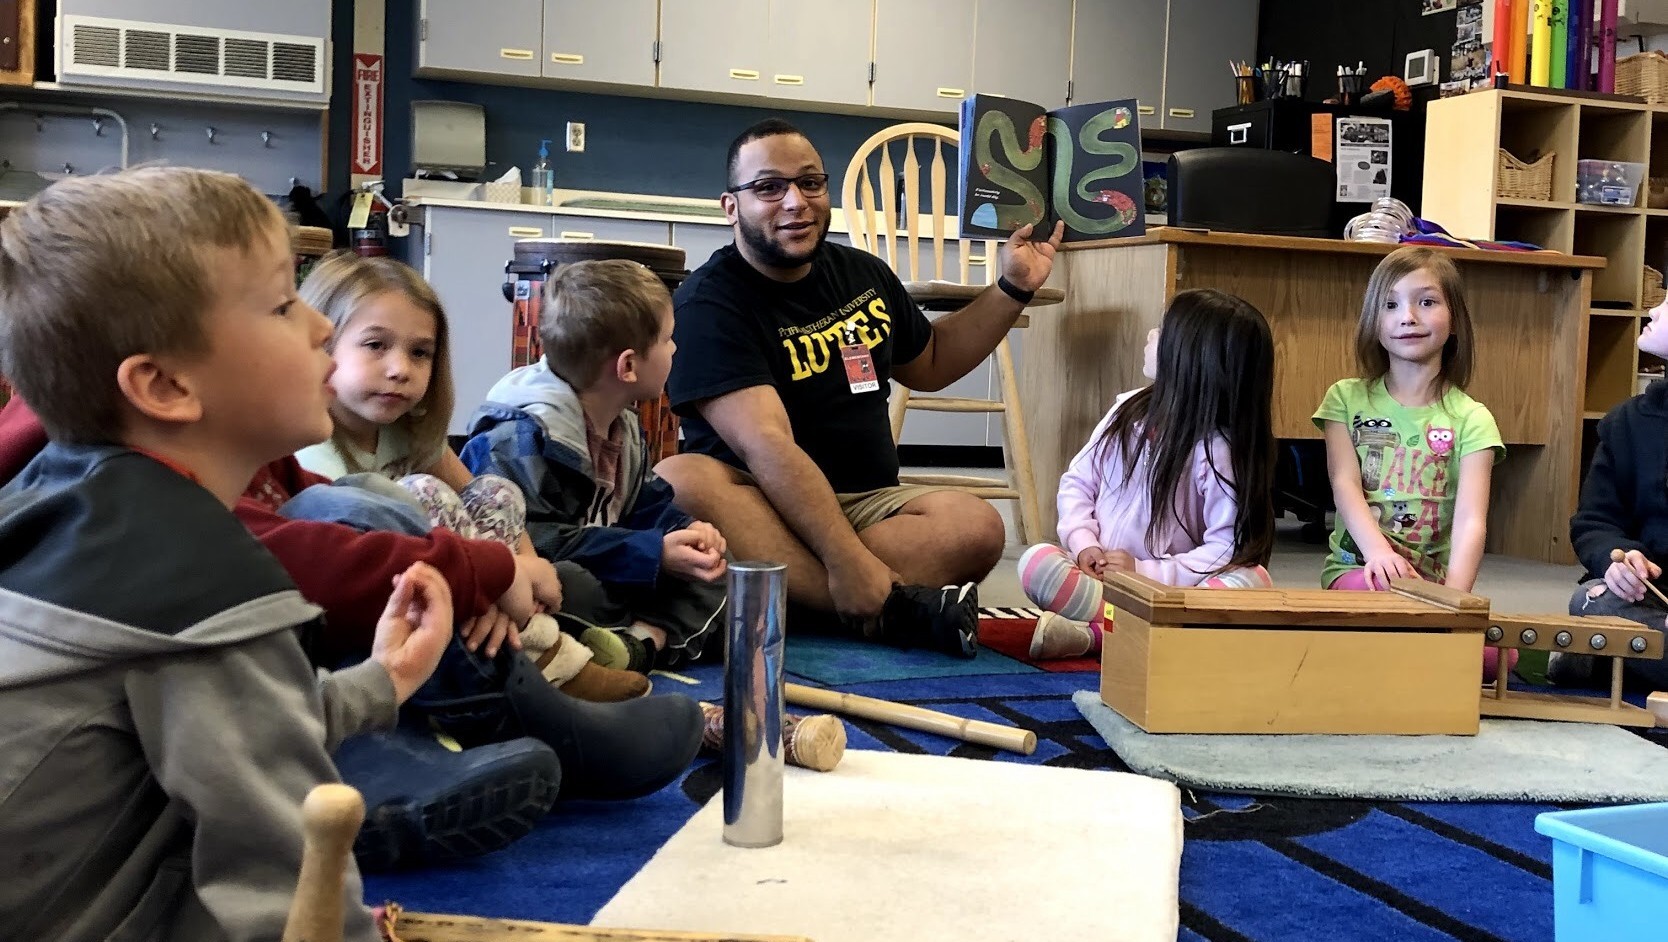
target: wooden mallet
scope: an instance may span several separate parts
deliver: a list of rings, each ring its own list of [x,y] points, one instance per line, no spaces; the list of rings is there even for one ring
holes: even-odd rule
[[[360,793],[346,785],[328,784],[315,787],[303,803],[305,849],[296,892],[282,938],[284,942],[342,942],[345,916],[345,878],[353,843],[366,813]],[[515,939],[530,942],[811,942],[803,937],[793,936],[598,928],[594,927],[491,919],[471,916],[404,913],[398,906],[390,903],[389,913],[399,937],[415,942],[480,942],[487,939]]]
[[[1026,755],[1032,755],[1036,747],[1036,734],[1031,731],[989,722],[969,719],[905,704],[791,683],[784,684],[784,699],[792,705],[850,715]]]
[[[1668,597],[1660,590],[1647,578],[1644,580],[1645,584],[1658,598],[1666,606],[1668,606]],[[1621,548],[1616,548],[1611,551],[1610,557],[1612,562],[1619,563],[1623,562],[1626,558],[1626,554]]]
[[[353,844],[364,818],[365,810],[363,799],[355,789],[340,783],[316,786],[303,802],[304,851],[296,892],[282,938],[284,942],[342,942],[345,912],[344,882]]]

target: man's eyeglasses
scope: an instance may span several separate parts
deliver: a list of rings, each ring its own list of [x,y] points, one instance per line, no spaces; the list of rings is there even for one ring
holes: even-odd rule
[[[804,174],[796,178],[772,177],[761,178],[730,187],[726,191],[733,194],[745,190],[751,190],[758,199],[770,202],[780,201],[784,198],[790,185],[797,186],[802,196],[809,198],[820,197],[827,192],[829,175],[825,173]]]

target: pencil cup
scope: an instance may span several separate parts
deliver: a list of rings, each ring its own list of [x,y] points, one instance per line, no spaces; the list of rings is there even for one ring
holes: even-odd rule
[[[729,565],[726,635],[723,772],[724,842],[737,847],[756,848],[778,845],[783,837],[783,662],[785,635],[785,565],[765,562],[739,562]]]
[[[1362,83],[1361,77],[1353,75],[1338,76],[1339,103],[1343,105],[1352,105],[1358,102]]]
[[[1257,76],[1236,76],[1236,95],[1238,105],[1250,104],[1260,100],[1262,96],[1261,81]]]

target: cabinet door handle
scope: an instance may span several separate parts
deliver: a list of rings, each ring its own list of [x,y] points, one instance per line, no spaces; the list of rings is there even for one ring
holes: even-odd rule
[[[1171,108],[1167,110],[1170,117],[1181,118],[1187,119],[1195,117],[1195,110],[1188,108]]]
[[[965,90],[957,88],[940,87],[936,89],[937,97],[954,99],[965,97]]]
[[[1146,105],[1138,105],[1137,109],[1138,115],[1151,116],[1157,112],[1154,106]]]
[[[535,58],[534,54],[531,50],[523,49],[501,48],[500,53],[501,58],[516,60],[531,60]]]
[[[1229,133],[1229,145],[1237,145],[1247,143],[1249,130],[1251,126],[1251,122],[1241,123],[1242,124],[1231,125],[1226,128]]]
[[[543,236],[543,230],[535,227],[517,227],[513,226],[508,228],[508,235],[519,238],[538,238]]]
[[[774,78],[775,83],[781,85],[802,86],[804,83],[804,77],[800,75],[792,75],[776,74]]]
[[[559,237],[563,239],[574,240],[593,240],[596,238],[593,232],[571,231],[564,230],[559,233]]]
[[[582,54],[560,53],[551,53],[551,59],[553,63],[578,65],[584,63],[584,57]]]
[[[983,266],[987,264],[987,257],[983,255],[968,255],[968,263],[970,267]]]
[[[754,81],[760,79],[760,74],[757,70],[741,69],[733,68],[729,70],[729,77],[733,79]]]

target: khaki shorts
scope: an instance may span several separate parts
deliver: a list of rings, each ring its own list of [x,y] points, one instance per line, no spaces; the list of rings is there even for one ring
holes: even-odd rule
[[[949,489],[936,486],[907,484],[857,493],[836,495],[845,516],[856,532],[861,532],[895,515],[909,502],[924,495]]]
[[[938,486],[907,484],[854,493],[835,493],[844,515],[854,530],[859,533],[895,515],[909,502],[927,494],[952,489]],[[750,473],[731,467],[739,483],[757,486],[757,481]]]

